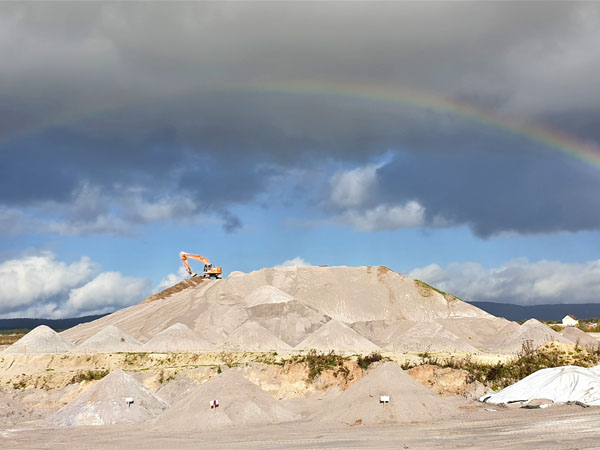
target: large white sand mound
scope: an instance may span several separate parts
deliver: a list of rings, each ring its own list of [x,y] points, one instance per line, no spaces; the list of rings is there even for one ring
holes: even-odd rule
[[[255,321],[291,345],[296,345],[331,318],[344,323],[405,320],[416,321],[467,317],[482,318],[494,317],[473,306],[438,292],[384,267],[287,267],[266,269],[213,281],[206,281],[196,285],[185,284],[184,288],[172,287],[167,297],[155,296],[155,300],[130,307],[89,323],[79,325],[64,332],[64,337],[80,343],[108,325],[114,325],[142,342],[146,342],[171,324],[177,322],[184,323],[202,337],[218,345],[247,320]],[[281,303],[263,303],[251,307],[247,302],[250,297],[250,303],[279,301],[288,297],[292,300]],[[277,322],[277,312],[282,312],[287,315]],[[264,316],[269,311],[274,315],[270,318]],[[284,332],[292,326],[294,332]],[[293,307],[283,308],[293,303]]]
[[[75,347],[71,342],[50,328],[44,325],[40,325],[28,333],[18,341],[5,349],[3,353],[63,353],[68,352]]]
[[[536,399],[549,399],[556,403],[565,403],[569,401],[578,401],[590,405],[600,405],[600,366],[591,369],[574,366],[563,366],[565,367],[549,368],[537,371],[514,384],[498,392],[482,396],[480,400],[494,404],[517,402],[526,402]]]
[[[255,322],[248,321],[235,330],[226,340],[224,345],[226,349],[230,350],[241,351],[265,352],[274,351],[289,351],[293,348],[274,335],[268,330]]]
[[[350,387],[338,397],[323,405],[324,411],[316,416],[317,420],[340,422],[347,424],[374,424],[419,421],[432,421],[441,419],[453,413],[454,409],[443,399],[413,379],[395,363],[387,362],[376,368]],[[380,396],[389,396],[389,403],[380,404]]]
[[[181,323],[175,323],[151,339],[143,345],[142,350],[150,352],[200,352],[214,350],[214,345],[196,334],[188,327]]]
[[[130,422],[138,422],[148,420],[153,418],[168,408],[168,404],[160,399],[129,375],[119,369],[112,372],[62,408],[57,413],[46,420],[49,425],[69,426],[84,425],[103,425]],[[133,403],[129,405],[125,400],[129,397],[133,399]]]
[[[198,387],[189,395],[173,405],[170,409],[157,418],[155,422],[158,429],[175,430],[200,430],[236,426],[256,426],[291,421],[299,418],[257,386],[244,378],[240,373],[234,370],[228,370]],[[219,408],[210,409],[211,400],[219,400]]]
[[[104,352],[131,352],[140,351],[142,344],[134,338],[123,332],[113,325],[109,325],[80,344],[74,351],[87,353]]]
[[[368,352],[380,350],[378,346],[359,334],[354,330],[346,325],[334,319],[332,319],[297,345],[295,348],[299,350],[315,349],[321,351],[355,351]]]

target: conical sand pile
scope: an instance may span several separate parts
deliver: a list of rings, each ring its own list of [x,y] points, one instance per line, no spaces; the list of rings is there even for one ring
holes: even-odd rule
[[[233,370],[229,370],[215,377],[197,388],[189,395],[175,404],[167,411],[157,418],[155,422],[158,429],[175,430],[201,430],[237,426],[257,426],[290,421],[299,418],[257,386],[244,378],[240,373]],[[219,407],[211,409],[209,403],[214,400],[219,400]]]
[[[294,298],[292,296],[271,285],[266,285],[258,288],[251,292],[244,300],[247,306],[251,307],[264,304],[285,303],[290,301]]]
[[[254,321],[269,330],[276,336],[290,345],[294,346],[301,342],[305,337],[318,329],[330,320],[331,318],[297,301],[293,300],[285,303],[269,304],[258,305],[248,309],[249,319]]]
[[[149,352],[198,352],[214,350],[214,345],[196,334],[192,330],[182,323],[177,323],[172,325],[151,339],[142,346],[143,350]]]
[[[565,327],[560,334],[574,343],[584,347],[596,347],[600,346],[600,342],[583,331],[575,327]]]
[[[520,349],[524,344],[528,343],[534,348],[544,345],[550,342],[572,343],[571,341],[535,319],[530,319],[524,323],[519,327],[518,332],[507,336],[498,344],[498,349],[503,350]]]
[[[509,321],[502,318],[471,318],[466,317],[460,318],[437,319],[436,321],[444,326],[444,328],[462,339],[478,349],[490,351],[495,351],[503,340],[507,340],[512,336],[519,333],[520,327],[518,323]],[[516,340],[513,343],[514,347],[504,349],[510,351],[521,349],[521,343]]]
[[[138,422],[148,420],[153,418],[168,408],[168,404],[156,396],[132,377],[119,369],[112,372],[108,375],[58,411],[55,415],[46,420],[47,424],[63,426],[92,425],[103,425],[130,422]],[[127,404],[127,398],[133,399],[133,403]]]
[[[375,424],[420,421],[433,421],[440,420],[454,413],[454,409],[442,398],[438,396],[406,374],[396,363],[388,362],[378,367],[354,384],[339,396],[327,404],[324,411],[316,416],[316,419],[326,422],[339,422],[351,425],[356,424]],[[389,396],[389,403],[380,404],[380,396]]]
[[[140,351],[142,344],[134,338],[125,333],[124,333],[115,326],[109,325],[79,345],[77,347],[75,351],[80,352],[92,353],[99,352],[125,352]]]
[[[297,345],[295,349],[315,349],[321,351],[357,351],[368,352],[375,351],[380,349],[377,345],[360,335],[351,328],[337,321],[332,319]]]
[[[394,348],[406,351],[453,351],[476,352],[477,349],[462,339],[446,329],[440,324],[434,321],[427,322],[419,322],[401,333],[391,336],[391,341],[387,341],[386,348]]]
[[[31,331],[18,341],[5,349],[3,353],[63,353],[68,352],[75,347],[72,343],[60,335],[50,328],[44,325],[40,325]]]
[[[224,345],[226,349],[240,351],[253,351],[257,352],[280,351],[289,351],[293,348],[280,339],[275,336],[268,330],[255,322],[248,321],[233,332],[226,340]]]

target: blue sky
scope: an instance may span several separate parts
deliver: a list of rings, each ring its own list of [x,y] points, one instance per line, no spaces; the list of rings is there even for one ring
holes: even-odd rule
[[[179,250],[203,254],[227,272],[248,271],[281,264],[384,265],[469,300],[521,303],[600,302],[600,47],[600,5],[593,3],[320,3],[249,3],[105,4],[5,4],[0,9],[0,56],[4,62],[0,95],[0,316],[63,317],[111,311],[134,303],[182,278]],[[476,109],[481,117],[413,101],[397,101],[404,93],[419,99],[423,92],[440,103]],[[529,131],[543,129],[564,135],[574,144],[558,148],[545,144]],[[586,162],[569,155],[584,148],[591,152]],[[503,123],[517,124],[524,132],[509,132]]]

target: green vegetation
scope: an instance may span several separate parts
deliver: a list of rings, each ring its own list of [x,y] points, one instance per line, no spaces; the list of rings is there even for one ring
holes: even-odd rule
[[[357,358],[357,363],[363,370],[367,370],[369,366],[375,362],[381,361],[383,359],[382,355],[378,352],[374,352],[369,355],[364,356],[360,355]]]
[[[459,298],[452,294],[447,293],[424,282],[420,280],[416,279],[414,281],[417,286],[419,290],[426,292],[429,290],[435,291],[443,296],[448,300],[453,299],[461,301],[463,300]]]
[[[103,378],[109,374],[109,370],[103,369],[98,369],[96,370],[89,370],[84,372],[76,373],[71,380],[70,384],[74,383],[78,383],[82,381],[86,381],[99,380]]]
[[[428,364],[434,365],[444,368],[449,368],[465,370],[469,373],[469,382],[477,381],[487,384],[493,389],[501,389],[512,384],[541,369],[569,365],[576,365],[584,367],[590,367],[600,364],[600,349],[586,348],[576,345],[574,351],[562,350],[552,343],[534,350],[531,341],[526,341],[518,355],[513,359],[504,363],[499,361],[495,364],[483,363],[475,361],[469,356],[462,358],[441,358],[434,356],[427,352],[419,354],[421,361],[417,364],[404,363],[401,367],[406,370],[417,365]]]
[[[307,366],[308,370],[307,382],[310,383],[323,371],[333,369],[335,377],[336,375],[341,374],[347,377],[349,373],[349,369],[345,366],[345,362],[349,360],[349,358],[339,354],[337,354],[333,351],[326,353],[317,352],[315,349],[311,349],[305,354],[294,355],[288,360],[282,360],[282,365],[291,364],[303,364]]]

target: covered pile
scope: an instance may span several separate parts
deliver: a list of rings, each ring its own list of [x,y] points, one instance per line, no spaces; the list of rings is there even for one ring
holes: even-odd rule
[[[537,371],[514,384],[496,393],[488,394],[481,397],[481,401],[495,404],[521,402],[525,403],[537,399],[548,399],[555,403],[578,402],[590,405],[600,405],[600,365],[593,368],[585,368],[577,366],[563,366],[565,367],[548,368]]]

